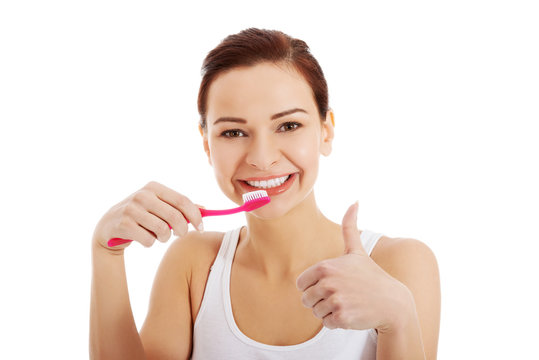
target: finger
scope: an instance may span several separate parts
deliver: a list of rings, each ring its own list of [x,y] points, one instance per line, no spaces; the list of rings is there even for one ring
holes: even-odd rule
[[[302,302],[305,307],[310,308],[314,307],[317,303],[325,298],[330,295],[330,291],[328,289],[320,285],[322,281],[318,281],[315,285],[308,287],[303,293],[302,298]]]
[[[298,277],[296,281],[296,286],[300,291],[304,291],[318,282],[321,276],[320,269],[317,263],[307,269],[301,274]]]
[[[320,301],[314,306],[312,311],[314,316],[320,319],[322,319],[330,314],[333,310],[329,299],[324,299]]]
[[[153,232],[149,231],[141,226],[139,225],[133,230],[135,234],[132,238],[131,236],[130,239],[138,239],[138,242],[142,244],[142,245],[146,247],[150,247],[154,244],[157,237]]]
[[[185,219],[192,223],[199,231],[203,231],[203,225],[201,213],[199,208],[185,196],[159,183],[152,182],[147,185],[152,189],[159,199],[167,203],[182,213]]]
[[[328,328],[329,329],[334,329],[339,328],[340,320],[336,317],[338,317],[338,314],[332,313],[327,314],[323,319],[322,318],[324,327]]]
[[[357,227],[357,221],[358,201],[349,207],[343,218],[342,223],[342,229],[345,248],[345,254],[355,254],[366,255],[366,252],[363,247],[360,236],[360,233]]]
[[[125,245],[119,245],[112,247],[115,249],[124,248],[128,246],[133,239],[146,247],[150,247],[155,242],[156,238],[155,234],[142,227],[132,218],[126,218],[119,226],[118,230],[120,239],[131,240]]]
[[[155,201],[151,201],[147,206],[147,210],[151,213],[165,221],[172,228],[175,235],[178,236],[184,236],[188,231],[188,225],[187,221],[182,213],[167,203],[160,200],[156,195]]]
[[[166,242],[170,238],[171,234],[170,229],[168,225],[164,220],[157,216],[156,216],[140,206],[134,205],[129,207],[130,214],[137,224],[149,232],[154,234],[157,239],[162,242]]]

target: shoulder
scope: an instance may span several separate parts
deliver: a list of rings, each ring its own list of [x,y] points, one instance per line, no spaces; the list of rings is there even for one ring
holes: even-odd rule
[[[426,244],[419,240],[411,238],[393,238],[385,236],[382,236],[373,249],[371,256],[376,263],[380,262],[384,264],[405,265],[411,265],[418,261],[421,263],[425,262],[430,263],[437,261],[433,252]]]
[[[403,276],[407,273],[428,269],[433,270],[438,268],[437,261],[433,251],[424,243],[419,240],[411,238],[394,238],[382,236],[372,251],[371,258],[387,272],[394,276],[399,275]]]
[[[220,232],[206,232],[190,231],[184,236],[176,238],[169,247],[165,256],[172,260],[168,263],[183,267],[190,272],[202,268],[208,268],[214,260],[220,248],[224,233]]]
[[[208,251],[215,247],[219,247],[223,238],[224,234],[223,232],[215,232],[207,231],[203,232],[195,231],[189,231],[185,236],[175,238],[171,246],[171,251],[179,251],[179,249],[187,249],[195,251]]]
[[[439,274],[437,261],[434,253],[426,244],[419,240],[411,238],[394,238],[383,236],[378,242],[372,252],[371,257],[374,261],[390,275],[406,285],[412,290],[419,288],[438,285],[439,281]]]
[[[210,267],[217,254],[223,237],[223,233],[213,232],[208,232],[200,233],[196,231],[191,231],[181,237],[175,238],[168,248],[163,257],[159,266],[155,279],[156,282],[165,284],[164,291],[172,291],[176,288],[182,287],[182,283],[186,285],[186,289],[190,288],[194,275],[201,269]]]

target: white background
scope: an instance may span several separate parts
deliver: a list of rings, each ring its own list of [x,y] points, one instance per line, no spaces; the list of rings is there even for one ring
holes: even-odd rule
[[[466,1],[381,1],[348,5],[335,1],[199,2],[83,1],[3,1],[0,6],[0,73],[1,239],[0,358],[19,359],[87,359],[91,270],[90,241],[96,222],[112,206],[151,180],[159,181],[209,208],[224,208],[235,205],[220,192],[203,152],[197,126],[196,100],[203,57],[226,36],[251,26],[281,30],[306,41],[325,71],[336,116],[336,136],[333,155],[323,159],[315,193],[321,210],[339,224],[348,206],[359,199],[359,227],[395,237],[414,237],[428,244],[436,254],[441,272],[442,306],[439,359],[535,358],[539,299],[537,292],[538,207],[539,33],[539,13],[533,1]],[[137,326],[142,326],[155,270],[169,243],[147,249],[135,243],[126,252],[129,287]],[[243,215],[205,219],[206,230],[226,231],[244,223]]]

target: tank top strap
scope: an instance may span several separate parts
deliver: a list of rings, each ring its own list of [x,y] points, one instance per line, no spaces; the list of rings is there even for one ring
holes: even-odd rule
[[[366,229],[364,229],[361,233],[360,238],[362,242],[362,244],[365,250],[369,256],[371,255],[372,251],[380,238],[384,235],[380,233],[376,233]]]
[[[219,250],[215,260],[211,267],[211,271],[216,268],[222,269],[226,263],[231,261],[233,259],[238,241],[240,232],[242,227],[240,227],[229,231],[225,233]]]

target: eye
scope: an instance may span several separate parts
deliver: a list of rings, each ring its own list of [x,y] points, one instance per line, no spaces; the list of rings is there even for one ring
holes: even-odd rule
[[[227,130],[221,133],[221,137],[222,136],[226,138],[232,138],[241,137],[245,136],[243,132],[241,130],[237,129],[233,129],[231,130]]]
[[[286,122],[281,125],[280,128],[285,128],[285,132],[293,131],[297,129],[302,126],[300,123],[294,122]]]

